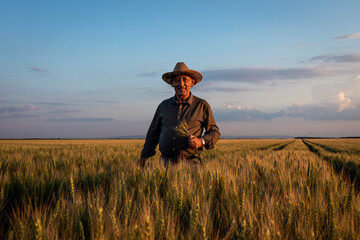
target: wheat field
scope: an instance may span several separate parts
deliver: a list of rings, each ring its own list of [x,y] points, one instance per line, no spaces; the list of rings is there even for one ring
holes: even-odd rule
[[[204,165],[194,166],[184,163],[165,169],[159,162],[159,153],[149,160],[143,170],[136,165],[145,140],[0,140],[0,239],[230,239],[359,239],[360,225],[360,139],[331,139],[231,140],[221,139],[214,150],[204,152]]]

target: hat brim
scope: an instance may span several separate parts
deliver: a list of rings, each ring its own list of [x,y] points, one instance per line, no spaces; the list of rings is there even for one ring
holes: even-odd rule
[[[184,75],[188,75],[194,79],[195,81],[194,85],[195,85],[201,81],[203,77],[201,73],[194,70],[188,70],[186,71],[178,71],[168,72],[162,75],[162,79],[167,83],[171,85],[171,81],[173,78],[175,76],[183,74]]]

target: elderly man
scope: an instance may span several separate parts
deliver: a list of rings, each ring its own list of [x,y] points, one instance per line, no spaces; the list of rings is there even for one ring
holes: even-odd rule
[[[220,137],[220,133],[215,121],[209,104],[204,100],[191,94],[191,88],[202,80],[201,73],[190,69],[182,62],[178,62],[173,71],[162,75],[163,80],[174,88],[175,92],[175,96],[165,100],[159,105],[149,128],[139,162],[140,166],[144,166],[147,159],[156,153],[155,148],[159,143],[159,149],[161,153],[161,158],[164,162],[165,166],[169,164],[176,164],[182,160],[196,164],[201,163],[201,154],[203,148],[212,149]],[[204,128],[206,132],[202,136]]]

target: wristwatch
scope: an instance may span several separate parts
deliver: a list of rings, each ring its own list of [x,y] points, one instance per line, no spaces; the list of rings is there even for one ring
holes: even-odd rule
[[[202,137],[201,139],[203,147],[205,145],[205,141]]]

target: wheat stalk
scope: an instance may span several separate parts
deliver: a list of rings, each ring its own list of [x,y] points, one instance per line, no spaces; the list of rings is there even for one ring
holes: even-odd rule
[[[58,200],[55,206],[55,208],[53,212],[52,218],[51,219],[51,223],[54,224],[55,224],[56,219],[57,219],[60,207],[60,201]]]
[[[103,224],[102,219],[103,213],[102,215],[103,211],[103,209],[104,208],[100,207],[99,206],[98,211],[97,225],[96,230],[96,239],[101,240],[103,239]]]
[[[177,133],[181,134],[189,138],[190,138],[191,135],[190,135],[188,126],[187,121],[184,121],[183,123],[179,125],[176,129]],[[185,146],[188,143],[183,144],[179,145],[179,147]],[[198,154],[198,150],[196,148],[195,150],[195,154]],[[200,156],[200,161],[201,165],[203,163],[201,157]]]
[[[185,136],[190,137],[188,126],[187,122],[185,120],[183,123],[178,126],[178,128],[176,128],[177,133],[181,134]]]
[[[150,218],[148,214],[145,219],[145,227],[144,232],[145,238],[146,240],[150,240],[151,238],[151,233],[150,222]]]
[[[70,199],[73,204],[75,201],[75,195],[74,182],[72,177],[70,177],[69,187],[70,195]]]
[[[117,238],[115,239],[119,239],[120,237],[120,231],[118,227],[116,218],[115,211],[112,211],[111,213],[112,227],[114,235]]]
[[[35,223],[36,233],[36,240],[41,240],[42,238],[42,229],[41,222],[39,218],[37,218]]]
[[[25,236],[25,227],[22,221],[20,221],[19,224],[19,239],[24,240],[22,239],[26,239]]]
[[[79,221],[78,227],[79,227],[78,231],[80,232],[78,234],[80,235],[78,237],[80,238],[78,239],[85,240],[85,237],[83,225],[81,221]]]

